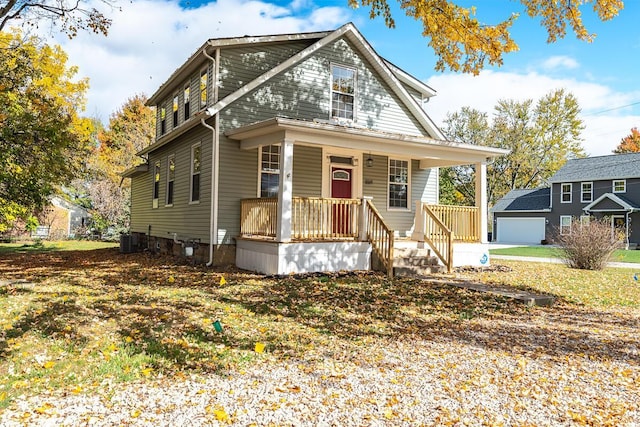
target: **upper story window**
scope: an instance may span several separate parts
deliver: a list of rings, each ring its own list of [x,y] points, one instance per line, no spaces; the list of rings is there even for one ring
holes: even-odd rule
[[[206,68],[201,71],[200,78],[200,107],[201,109],[205,107],[206,107],[208,99],[207,98],[207,88],[208,72]]]
[[[179,99],[178,94],[175,94],[172,104],[173,122],[172,126],[174,128],[178,126],[178,103]]]
[[[274,145],[270,145],[261,147],[260,174],[260,197],[276,197],[278,194],[279,186],[280,146]]]
[[[571,203],[572,201],[572,183],[562,183],[561,186],[561,203]]]
[[[163,135],[166,133],[166,111],[165,107],[161,107],[160,112],[160,134]]]
[[[175,171],[175,155],[168,156],[167,173],[166,205],[170,206],[173,205],[174,193]]]
[[[625,193],[626,191],[626,180],[613,180],[612,189],[614,193]]]
[[[198,202],[200,199],[200,184],[201,162],[201,147],[200,143],[191,146],[191,173],[190,196],[190,202]]]
[[[188,84],[184,89],[184,95],[183,93],[184,101],[184,119],[185,121],[189,119],[190,115],[190,87]]]
[[[581,202],[589,202],[593,201],[593,186],[592,182],[584,182],[582,183],[581,184]]]
[[[388,174],[389,178],[388,191],[388,204],[389,208],[409,208],[409,161],[405,160],[401,160],[389,159],[389,169]]]
[[[160,171],[161,165],[160,161],[156,161],[154,165],[154,171],[153,194],[153,203],[152,207],[157,209],[158,205],[159,194],[160,184]]]
[[[356,70],[338,65],[332,65],[331,98],[331,117],[335,118],[354,119],[355,92],[356,82]]]

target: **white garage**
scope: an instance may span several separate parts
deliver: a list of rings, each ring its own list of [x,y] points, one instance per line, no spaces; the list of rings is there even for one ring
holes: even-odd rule
[[[545,239],[545,218],[528,218],[497,218],[496,229],[496,242],[503,243],[517,243],[540,244],[541,240]]]

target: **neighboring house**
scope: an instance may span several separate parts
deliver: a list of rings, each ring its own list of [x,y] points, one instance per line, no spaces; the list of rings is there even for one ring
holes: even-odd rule
[[[32,237],[55,239],[73,238],[76,234],[76,230],[87,225],[90,218],[89,212],[85,209],[59,196],[54,196],[50,198],[50,203],[44,210],[40,216],[39,221],[39,225],[36,230],[32,233]]]
[[[633,223],[640,224],[640,153],[630,153],[569,160],[550,180],[551,187],[533,190],[512,190],[492,208],[494,219],[494,240],[498,242],[537,243],[545,239],[550,240],[558,233],[569,233],[571,221],[588,221],[590,217],[610,217],[612,226],[624,231],[628,242],[634,246],[640,243],[640,229],[634,231]]]
[[[441,245],[452,234],[469,242],[486,241],[486,164],[494,157],[505,154],[505,150],[447,142],[423,108],[434,90],[379,56],[351,23],[334,31],[207,40],[147,101],[157,109],[157,139],[140,153],[148,161],[122,174],[132,180],[131,233],[147,249],[194,255],[209,265],[233,262],[241,268],[276,274],[299,272],[368,269],[381,263],[389,272],[394,239],[411,237],[432,244],[445,261],[450,262],[449,248]],[[477,169],[477,206],[463,211],[432,210],[427,207],[438,203],[438,167],[473,163]],[[433,215],[440,215],[449,231],[433,231]]]

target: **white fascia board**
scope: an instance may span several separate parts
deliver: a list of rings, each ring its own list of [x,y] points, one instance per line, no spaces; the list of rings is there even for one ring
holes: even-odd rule
[[[596,212],[619,211],[634,211],[638,209],[630,205],[619,197],[612,193],[605,193],[595,200],[583,208],[581,208],[585,211]],[[599,203],[605,199],[608,199],[620,205],[622,209],[593,209],[590,207],[595,206]]]
[[[389,61],[383,58],[382,58],[387,67],[389,67],[399,80],[402,82],[418,91],[426,97],[429,98],[437,95],[437,91],[427,85],[415,77],[406,72]]]

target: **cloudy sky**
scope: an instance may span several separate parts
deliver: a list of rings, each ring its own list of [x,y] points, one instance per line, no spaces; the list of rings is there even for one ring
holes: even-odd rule
[[[640,125],[640,86],[638,77],[640,68],[640,31],[637,19],[640,15],[640,1],[626,1],[626,9],[614,21],[602,23],[588,10],[583,11],[587,28],[598,35],[593,43],[579,42],[572,34],[552,45],[546,44],[546,34],[536,21],[522,14],[511,31],[521,50],[508,55],[502,67],[488,68],[477,76],[434,71],[435,57],[422,37],[420,25],[394,8],[397,29],[387,29],[382,19],[369,20],[367,8],[349,9],[347,0],[221,0],[208,2],[199,0],[130,0],[117,3],[121,10],[105,10],[114,22],[107,37],[83,33],[72,40],[56,34],[51,41],[61,44],[69,56],[69,64],[79,65],[79,74],[91,80],[86,114],[107,123],[109,116],[135,93],[151,94],[208,38],[334,29],[347,22],[353,22],[381,55],[434,88],[439,94],[427,105],[429,113],[438,125],[447,114],[467,105],[491,114],[498,99],[536,100],[555,89],[564,87],[578,98],[586,126],[583,145],[589,155],[608,155],[632,128]],[[477,4],[478,17],[486,24],[495,23],[520,10],[518,2],[503,0],[476,1],[460,0],[461,4]]]

